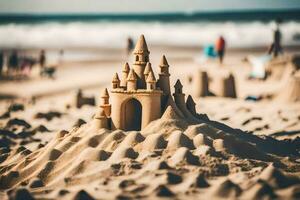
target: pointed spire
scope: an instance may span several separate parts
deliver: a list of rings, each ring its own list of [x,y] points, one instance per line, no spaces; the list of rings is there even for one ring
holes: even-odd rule
[[[151,70],[153,73],[152,67],[150,62],[147,62],[144,72],[144,75],[148,75],[150,72]]]
[[[130,71],[127,78],[127,81],[136,81],[137,79],[137,75],[134,70],[135,69],[130,69]]]
[[[160,62],[159,66],[162,67],[169,67],[169,65],[165,56],[166,55],[163,55]]]
[[[123,72],[127,73],[131,70],[130,69],[128,62],[126,62],[123,67],[122,73]]]
[[[115,73],[115,76],[114,74],[112,82],[115,83],[119,83],[120,81],[118,74],[119,73]]]
[[[197,115],[195,106],[196,104],[191,96],[192,95],[188,95],[186,102],[186,106],[187,108],[191,113],[192,114],[196,117]]]
[[[192,95],[188,95],[186,102],[187,105],[191,106],[195,106],[196,104],[191,96]]]
[[[180,81],[179,79],[178,79],[174,86],[175,90],[175,94],[182,94],[182,90],[183,86]]]
[[[146,82],[149,83],[155,83],[156,81],[156,79],[152,70],[151,70],[148,75],[147,78]]]
[[[174,87],[176,89],[182,89],[183,85],[182,85],[180,80],[178,79],[175,84]]]
[[[108,98],[109,96],[109,94],[107,88],[105,88],[102,92],[101,97],[104,98]]]
[[[145,40],[144,35],[142,34],[139,39],[135,47],[134,52],[135,53],[141,53],[146,52],[150,53],[149,52],[146,41]]]

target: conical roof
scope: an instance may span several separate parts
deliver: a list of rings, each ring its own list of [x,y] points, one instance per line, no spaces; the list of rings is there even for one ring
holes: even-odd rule
[[[101,96],[102,98],[105,97],[109,97],[109,94],[107,88],[105,88],[102,92]]]
[[[192,95],[188,95],[186,102],[187,105],[195,106],[196,104],[191,96]]]
[[[182,88],[183,86],[180,81],[179,79],[178,79],[175,84],[174,87],[177,88]]]
[[[128,62],[126,62],[123,67],[123,70],[122,71],[127,73],[131,70],[130,69]]]
[[[119,77],[117,73],[116,72],[114,76],[113,77],[112,83],[113,81],[113,83],[117,83],[121,81],[120,80]]]
[[[168,67],[169,65],[165,56],[166,55],[163,55],[160,62],[159,66],[162,67]]]
[[[130,71],[127,78],[127,81],[136,81],[137,79],[137,75],[134,70],[135,69],[130,69]]]
[[[142,34],[139,39],[137,43],[136,44],[134,51],[134,53],[138,54],[141,53],[145,53],[145,52],[149,53],[149,52],[146,41],[145,40],[144,35]]]
[[[152,70],[150,70],[149,74],[148,74],[146,82],[149,83],[157,82],[156,81],[156,79]]]
[[[152,67],[150,62],[147,62],[146,66],[144,70],[144,75],[148,75],[150,72],[151,70],[153,73]]]

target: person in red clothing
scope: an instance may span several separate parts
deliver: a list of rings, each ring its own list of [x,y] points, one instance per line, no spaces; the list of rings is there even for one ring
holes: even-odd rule
[[[215,47],[216,50],[219,58],[220,63],[222,64],[224,55],[225,53],[225,40],[221,35],[216,42]]]

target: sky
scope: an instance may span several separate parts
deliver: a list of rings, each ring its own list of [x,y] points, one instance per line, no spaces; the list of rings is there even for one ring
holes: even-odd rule
[[[300,9],[300,0],[0,0],[0,13],[36,13],[40,14],[55,13],[99,13],[97,14],[106,13],[129,13],[174,12],[183,12],[206,11],[227,11],[234,10],[257,9],[293,9],[297,8]]]

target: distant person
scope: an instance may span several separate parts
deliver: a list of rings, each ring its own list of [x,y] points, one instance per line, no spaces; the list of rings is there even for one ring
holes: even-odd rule
[[[64,50],[62,48],[59,52],[59,56],[58,63],[61,64],[63,63]]]
[[[127,51],[127,55],[129,55],[130,54],[134,47],[134,43],[131,37],[128,37],[127,41],[127,45],[126,49]]]
[[[39,57],[39,61],[38,59],[40,67],[40,74],[42,77],[45,69],[46,59],[45,50],[41,50]]]
[[[0,77],[2,74],[4,62],[4,55],[2,51],[0,51]]]
[[[39,63],[41,68],[44,68],[46,63],[46,59],[45,50],[41,50],[39,58]]]
[[[13,71],[11,72],[16,73],[18,70],[19,64],[17,51],[15,50],[14,50],[9,57],[8,62],[8,67],[9,71]]]
[[[219,58],[220,64],[224,63],[223,62],[223,60],[225,52],[225,40],[221,35],[216,42],[215,47],[217,54]]]
[[[281,45],[281,32],[280,32],[278,23],[277,21],[276,27],[273,34],[273,41],[269,49],[268,54],[272,55],[276,58],[279,54],[280,52],[282,55],[283,51]]]

